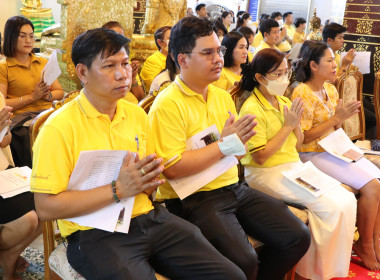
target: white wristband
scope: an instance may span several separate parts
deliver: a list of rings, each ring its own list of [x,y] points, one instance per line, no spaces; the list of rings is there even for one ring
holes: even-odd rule
[[[245,147],[235,132],[234,134],[232,134],[222,138],[222,141],[218,142],[218,146],[219,146],[221,152],[225,155],[233,155],[238,156],[245,155],[246,153]]]

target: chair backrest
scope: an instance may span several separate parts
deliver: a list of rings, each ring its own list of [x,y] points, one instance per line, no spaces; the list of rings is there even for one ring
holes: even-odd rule
[[[376,119],[377,128],[377,132],[376,139],[379,139],[380,141],[380,69],[375,75],[374,95],[374,103]]]
[[[147,96],[138,103],[139,106],[144,109],[144,111],[148,114],[151,107],[156,97],[159,93],[173,83],[170,81],[164,81],[159,87],[158,91],[156,90],[147,95]]]
[[[345,104],[350,103],[356,100],[361,102],[361,109],[359,113],[355,115],[343,122],[343,128],[347,135],[353,140],[359,139],[364,140],[365,136],[365,123],[363,103],[362,97],[363,77],[361,73],[359,72],[357,67],[351,64],[343,74],[338,78],[337,83],[337,89],[339,93],[339,98],[342,99],[344,105]]]

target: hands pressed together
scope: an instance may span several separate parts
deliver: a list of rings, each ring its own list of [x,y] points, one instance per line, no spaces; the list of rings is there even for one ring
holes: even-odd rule
[[[292,103],[290,110],[285,104],[284,109],[284,126],[289,126],[292,130],[298,127],[300,123],[303,111],[304,111],[303,106],[303,101],[299,98],[295,98]]]

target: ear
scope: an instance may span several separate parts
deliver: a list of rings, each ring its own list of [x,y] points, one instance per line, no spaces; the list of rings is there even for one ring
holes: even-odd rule
[[[311,61],[310,64],[310,69],[313,71],[317,71],[318,69],[318,65],[315,61]]]
[[[332,45],[330,44],[334,41],[330,38],[327,38],[326,44],[327,43],[328,45]]]
[[[87,84],[88,80],[88,73],[89,71],[86,65],[79,63],[76,67],[76,72],[78,76],[78,77],[84,85]]]
[[[254,76],[254,77],[257,81],[258,82],[261,84],[266,85],[266,82],[264,78],[260,73],[256,73]]]
[[[178,58],[178,63],[181,69],[186,69],[187,67],[187,61],[188,57],[187,54],[180,53],[179,55],[178,53],[177,60]]]

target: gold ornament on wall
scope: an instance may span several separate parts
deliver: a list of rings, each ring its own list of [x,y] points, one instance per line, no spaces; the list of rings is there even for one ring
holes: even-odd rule
[[[366,52],[368,48],[368,45],[364,44],[353,44],[353,48],[358,52]]]
[[[373,56],[374,71],[375,73],[380,70],[380,47],[375,47],[375,52]]]
[[[365,20],[359,20],[357,25],[356,32],[356,33],[363,34],[371,34],[372,29],[373,21]]]

